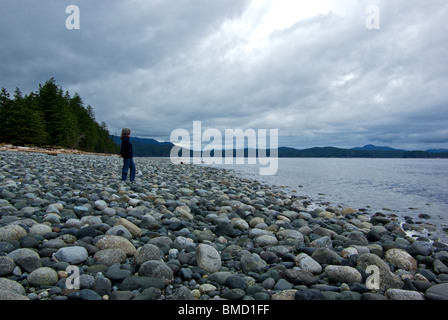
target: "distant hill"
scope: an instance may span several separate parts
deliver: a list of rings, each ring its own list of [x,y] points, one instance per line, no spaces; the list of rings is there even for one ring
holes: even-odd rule
[[[395,149],[390,147],[384,146],[376,146],[371,144],[360,147],[356,147],[351,149],[353,150],[357,150],[376,151],[407,151],[405,150],[399,149]]]
[[[149,138],[143,138],[135,137],[131,136],[131,141],[133,145],[134,157],[169,157],[171,149],[174,145],[170,142],[158,142],[157,140]],[[121,140],[119,136],[115,136],[111,135],[111,138],[116,144],[121,145]]]
[[[424,151],[411,151],[389,148],[391,147],[377,147],[373,145],[367,145],[367,146],[348,149],[329,147],[318,148],[318,147],[300,150],[286,147],[279,148],[278,153],[278,157],[292,157],[327,158],[448,158],[448,152],[444,152],[436,153]]]
[[[281,158],[448,158],[448,150],[444,152],[445,149],[440,149],[424,151],[410,151],[381,146],[367,145],[363,147],[356,147],[351,149],[347,149],[334,147],[317,147],[305,149],[298,149],[287,147],[282,147],[278,148],[278,157]],[[174,145],[170,142],[160,142],[154,139],[148,138],[131,137],[131,141],[133,145],[134,153],[135,157],[169,157],[171,150]],[[111,138],[116,144],[121,145],[120,137],[116,136],[111,136]],[[249,155],[247,147],[244,151],[245,158]],[[270,156],[270,151],[266,150],[267,156]],[[233,150],[234,157],[236,154],[236,150]],[[226,156],[223,150],[222,157]],[[210,156],[214,156],[213,150]],[[190,156],[193,156],[191,149]]]
[[[371,144],[360,147],[356,147],[351,149],[353,150],[357,150],[376,151],[398,151],[405,152],[407,151],[412,152],[412,151],[400,149],[395,149],[390,147],[384,146],[376,146]],[[429,150],[425,150],[425,152],[430,153],[448,153],[448,149],[427,149]]]
[[[426,152],[433,153],[448,153],[448,149],[430,149],[426,150]]]

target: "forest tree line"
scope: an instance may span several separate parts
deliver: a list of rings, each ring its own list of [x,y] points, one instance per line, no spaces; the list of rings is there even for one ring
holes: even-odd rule
[[[93,108],[89,105],[85,106],[80,96],[76,92],[72,98],[68,91],[64,92],[61,87],[56,85],[54,78],[50,78],[44,85],[39,84],[39,89],[24,96],[18,87],[12,97],[4,87],[0,93],[0,142],[20,146],[58,147],[75,149],[92,152],[111,153],[116,152],[119,148],[110,138],[106,122],[97,123]]]

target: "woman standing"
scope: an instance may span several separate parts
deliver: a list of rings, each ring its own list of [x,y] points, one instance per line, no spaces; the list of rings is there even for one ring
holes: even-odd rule
[[[132,143],[130,142],[130,138],[131,130],[128,128],[123,128],[121,135],[121,146],[120,155],[123,159],[122,176],[122,181],[126,181],[128,172],[130,169],[130,180],[131,182],[135,180],[135,176],[136,170],[135,165],[133,159],[133,154]]]

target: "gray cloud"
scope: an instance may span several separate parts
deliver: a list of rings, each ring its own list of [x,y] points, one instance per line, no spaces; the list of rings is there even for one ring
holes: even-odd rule
[[[124,125],[131,127],[135,135],[167,140],[172,130],[178,128],[191,130],[192,120],[201,120],[204,128],[279,128],[280,144],[299,148],[330,145],[350,147],[371,143],[387,143],[392,146],[406,148],[448,147],[447,119],[448,115],[448,63],[448,27],[444,19],[448,14],[448,5],[445,0],[413,1],[374,1],[380,10],[381,30],[367,30],[364,23],[367,16],[365,9],[372,1],[342,1],[311,13],[308,2],[294,2],[284,13],[284,24],[274,29],[271,19],[275,0],[257,9],[250,1],[229,0],[139,1],[59,1],[1,0],[0,5],[0,34],[3,44],[0,48],[0,84],[12,92],[16,86],[27,92],[37,89],[37,85],[52,77],[66,90],[79,93],[86,104],[93,105],[98,120],[108,123],[111,133],[119,132]],[[81,12],[81,30],[66,30],[65,25],[65,7],[72,4],[78,5]],[[288,24],[288,17],[308,10],[310,14]]]

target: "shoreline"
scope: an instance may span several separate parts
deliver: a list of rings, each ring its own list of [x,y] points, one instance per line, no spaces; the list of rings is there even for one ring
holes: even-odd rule
[[[176,165],[162,159],[135,158],[137,174],[135,183],[120,183],[121,160],[117,157],[87,156],[75,154],[60,154],[56,157],[40,153],[0,151],[0,252],[0,299],[11,298],[37,300],[119,300],[123,299],[150,300],[261,300],[397,300],[448,299],[448,247],[443,242],[433,241],[423,235],[409,236],[398,217],[377,213],[372,215],[357,209],[319,204],[304,196],[291,195],[256,180],[239,177],[232,170],[199,165]],[[66,269],[70,264],[79,267],[82,286],[78,289],[68,289],[65,282],[69,276]],[[366,269],[369,265],[377,265],[381,278],[378,288],[370,289]]]
[[[448,244],[448,222],[444,216],[444,206],[439,202],[433,206],[430,199],[426,200],[422,198],[416,199],[420,203],[415,207],[409,207],[408,202],[404,201],[398,202],[391,200],[395,195],[389,195],[376,192],[378,198],[372,199],[371,192],[364,191],[364,193],[344,187],[339,190],[333,186],[333,188],[319,188],[319,179],[324,179],[323,174],[318,174],[315,180],[310,181],[310,174],[305,174],[304,180],[292,179],[286,174],[290,171],[282,172],[279,170],[278,176],[273,177],[257,175],[255,171],[245,167],[239,168],[236,167],[229,170],[234,170],[236,175],[252,178],[266,184],[275,189],[280,190],[290,195],[302,195],[313,200],[312,201],[323,206],[352,207],[372,215],[379,211],[391,217],[405,222],[406,231],[413,232],[417,232],[424,228],[421,232],[425,235],[433,239],[439,238]],[[334,184],[335,179],[329,177],[330,185]],[[374,191],[375,187],[373,184],[368,190]],[[386,201],[378,200],[387,197]],[[362,179],[369,179],[363,175]],[[370,201],[362,198],[369,198]],[[313,159],[319,161],[322,159]],[[348,182],[352,178],[348,178]],[[342,197],[340,195],[345,192]]]
[[[8,151],[11,152],[19,152],[38,153],[56,156],[60,154],[84,155],[110,156],[117,156],[117,154],[99,153],[83,151],[81,150],[68,148],[46,147],[39,147],[17,146],[6,144],[3,145],[0,145],[0,152]]]

